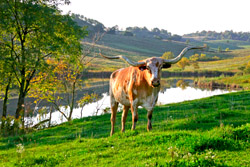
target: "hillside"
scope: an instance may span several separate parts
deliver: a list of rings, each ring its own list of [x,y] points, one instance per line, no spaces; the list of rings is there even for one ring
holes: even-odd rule
[[[238,68],[249,61],[250,49],[250,44],[249,40],[246,40],[250,33],[238,33],[230,31],[221,32],[221,33],[206,31],[198,32],[184,35],[184,36],[173,35],[166,30],[155,28],[150,30],[145,27],[142,28],[138,27],[129,27],[122,31],[116,26],[109,28],[106,27],[101,23],[93,19],[90,19],[76,14],[72,14],[78,24],[83,27],[86,27],[89,32],[89,37],[83,40],[83,47],[88,47],[89,46],[93,47],[90,57],[95,56],[96,58],[91,62],[92,64],[90,70],[99,71],[112,71],[118,68],[125,67],[126,64],[118,60],[114,61],[104,59],[97,56],[100,49],[104,55],[105,54],[111,56],[122,54],[134,60],[141,60],[150,57],[161,57],[164,52],[173,52],[176,57],[185,46],[201,46],[206,45],[208,50],[198,51],[190,51],[184,56],[189,57],[195,54],[206,54],[206,59],[199,62],[200,68],[194,70],[202,71],[206,70],[211,71],[219,70],[220,71],[228,71],[239,72]],[[96,35],[102,38],[93,45],[92,40],[95,35]],[[181,69],[175,65],[172,69],[167,69],[171,71],[180,71]],[[188,67],[184,70],[191,71],[195,69],[191,67]],[[132,33],[127,37],[126,32]],[[236,64],[227,63],[231,61]]]
[[[194,32],[196,33],[185,34],[184,37],[192,37],[194,38],[204,40],[202,39],[217,40],[235,40],[246,41],[250,42],[250,32],[240,32],[228,31],[229,30],[222,32],[208,31]]]
[[[250,147],[249,143],[250,135],[250,111],[250,91],[242,91],[244,92],[233,93],[197,100],[156,107],[153,116],[153,130],[150,132],[146,132],[146,110],[139,110],[139,119],[137,127],[135,131],[130,131],[131,123],[131,114],[129,114],[126,125],[126,133],[120,133],[120,125],[121,111],[118,115],[116,126],[116,132],[114,136],[109,137],[110,127],[110,114],[100,116],[78,119],[47,129],[34,131],[24,135],[0,138],[0,166],[88,166],[248,166],[250,163]]]
[[[144,59],[148,57],[161,57],[164,52],[168,51],[173,52],[176,57],[179,54],[183,48],[187,46],[186,42],[181,42],[165,40],[161,40],[150,38],[144,38],[135,36],[131,37],[120,35],[114,35],[106,34],[97,44],[94,52],[96,56],[99,52],[99,48],[105,55],[113,56],[121,54],[127,56],[135,61]],[[236,41],[231,41],[227,42],[219,40],[221,41],[197,41],[189,42],[189,45],[198,46],[202,46],[205,44],[209,47],[208,51],[198,51],[196,50],[188,52],[184,57],[189,57],[195,54],[205,54],[209,61],[200,61],[199,64],[200,68],[197,70],[202,71],[206,70],[213,71],[217,70],[222,71],[232,71],[237,72],[239,67],[250,61],[249,57],[250,53],[250,48],[249,50],[250,43],[246,42]],[[126,66],[126,63],[119,60],[108,60],[97,56],[92,62],[92,66],[91,70],[100,71],[100,69],[108,71],[112,71],[119,68]],[[177,70],[181,71],[179,67],[175,65],[171,68],[166,70],[174,71]],[[184,70],[189,71],[194,71],[193,66],[189,66]],[[218,57],[220,60],[213,60],[213,57]],[[229,51],[225,52],[225,48],[229,48]],[[221,48],[221,52],[217,51],[220,46]],[[89,40],[83,44],[88,45]]]

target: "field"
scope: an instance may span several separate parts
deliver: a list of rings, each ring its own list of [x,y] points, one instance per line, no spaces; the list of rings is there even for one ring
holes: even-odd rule
[[[100,49],[103,54],[111,56],[117,55],[121,54],[126,56],[135,61],[144,59],[150,57],[161,57],[164,52],[169,51],[173,52],[176,57],[179,54],[183,48],[187,46],[185,42],[170,41],[166,40],[161,40],[149,38],[132,37],[128,37],[120,35],[112,35],[106,34],[96,45],[96,47],[93,52],[96,57],[91,63],[89,70],[97,72],[104,71],[113,71],[117,69],[127,67],[127,64],[120,60],[109,60],[101,58],[98,54]],[[213,71],[232,72],[236,73],[243,72],[238,69],[246,65],[250,60],[250,43],[248,42],[232,40],[222,40],[200,41],[189,41],[189,45],[198,46],[202,46],[205,44],[209,47],[208,51],[190,51],[186,54],[186,58],[196,53],[201,54],[201,53],[206,54],[206,57],[210,59],[215,56],[219,57],[219,60],[207,61],[198,61],[199,69],[195,69],[192,65],[188,66],[187,65],[183,71],[177,64],[168,69],[162,69],[171,72],[192,71],[196,71],[200,72]],[[234,78],[224,78],[224,81],[230,84],[235,84],[236,79],[238,84],[245,88],[249,88],[247,85],[250,81],[245,81],[249,79],[241,79],[242,77],[235,76]],[[222,52],[217,51],[220,46],[222,51]],[[230,51],[224,51],[227,47]],[[87,46],[89,41],[84,43]],[[218,80],[215,77],[214,80]],[[221,79],[220,82],[223,82]],[[245,78],[248,76],[244,76]]]
[[[116,133],[111,137],[109,137],[110,127],[110,114],[79,119],[50,128],[31,132],[27,134],[0,138],[0,166],[106,166],[249,166],[250,162],[250,146],[249,142],[250,136],[250,91],[243,91],[203,99],[161,106],[156,107],[153,116],[153,129],[150,133],[146,131],[146,111],[141,109],[139,112],[139,119],[137,127],[135,131],[130,131],[131,123],[131,114],[128,116],[125,133],[120,132],[121,122],[120,124],[121,112],[119,112],[116,124]]]
[[[92,70],[98,71],[102,70],[111,71],[118,68],[124,67],[125,63],[118,60],[114,62],[114,60],[108,60],[101,58],[98,54],[100,49],[103,54],[107,55],[112,56],[120,54],[127,56],[135,61],[144,59],[148,57],[161,57],[164,52],[169,51],[173,52],[176,57],[179,54],[183,48],[188,45],[184,42],[168,41],[164,41],[156,39],[148,38],[132,37],[128,37],[120,35],[111,35],[107,34],[99,41],[98,41],[93,50],[93,52],[96,57],[92,62]],[[191,51],[186,54],[187,58],[188,57],[196,53],[203,53],[210,58],[216,56],[221,59],[217,61],[208,61],[199,63],[200,67],[200,71],[204,70],[208,70],[231,71],[235,71],[241,65],[245,63],[250,60],[250,48],[249,50],[250,43],[248,42],[228,40],[215,40],[213,41],[194,41],[189,43],[189,45],[198,46],[202,46],[205,44],[209,47],[209,51]],[[229,52],[218,52],[218,47],[221,47],[223,51],[227,48],[229,48]],[[184,69],[187,71],[195,70],[191,66]],[[168,70],[174,70],[178,69],[177,65]],[[88,46],[90,40],[88,40],[83,43]],[[98,63],[101,61],[103,63]]]

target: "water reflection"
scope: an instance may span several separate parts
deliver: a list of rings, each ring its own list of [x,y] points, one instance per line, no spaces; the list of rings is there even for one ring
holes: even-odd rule
[[[223,94],[231,92],[227,90],[214,89],[216,90],[203,90],[196,88],[194,88],[185,84],[185,88],[181,83],[180,87],[173,87],[169,88],[165,87],[159,94],[157,105],[162,105],[172,103],[182,102],[184,101],[198,99]],[[88,104],[83,107],[83,111],[81,115],[81,111],[82,109],[81,107],[77,108],[75,108],[72,116],[73,119],[78,118],[91,116],[104,114],[106,110],[110,107],[110,97],[107,92],[106,92],[102,94],[102,98],[96,102]],[[52,113],[52,118],[51,120],[52,124],[59,124],[63,122],[68,121],[57,111],[56,111]],[[49,114],[45,114],[42,119],[38,116],[34,117],[30,121],[34,123],[35,124],[42,120],[47,119],[49,118]],[[69,109],[65,107],[62,107],[62,111],[63,109],[67,115],[69,111]],[[188,81],[180,81],[186,83]]]

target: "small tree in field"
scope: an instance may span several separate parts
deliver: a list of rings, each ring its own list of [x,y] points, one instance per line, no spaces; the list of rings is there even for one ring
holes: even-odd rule
[[[33,77],[31,90],[29,96],[37,99],[35,103],[39,100],[45,100],[48,102],[53,104],[54,108],[59,111],[69,122],[72,118],[73,111],[76,106],[75,104],[76,90],[77,85],[81,80],[81,73],[83,69],[83,64],[79,61],[68,63],[71,61],[67,59],[58,61],[59,60],[49,59],[47,61],[50,66],[50,73],[39,73],[34,79]],[[68,115],[62,110],[61,105],[62,107],[62,102],[68,106],[69,106],[69,113]]]
[[[187,65],[188,67],[190,65],[190,61],[185,57],[183,57],[177,64],[183,71]]]
[[[86,94],[78,101],[77,102],[79,106],[80,108],[81,106],[81,117],[82,119],[82,114],[84,106],[89,103],[95,102],[98,98],[98,95],[94,93],[90,94]]]
[[[207,59],[206,54],[202,54],[204,53],[200,54],[200,60],[206,60]]]
[[[72,119],[72,115],[74,110],[78,105],[76,101],[77,94],[77,90],[81,89],[83,81],[81,80],[84,78],[83,73],[88,67],[89,63],[95,58],[95,56],[89,57],[88,56],[93,53],[92,51],[95,46],[95,44],[103,35],[96,34],[94,38],[92,43],[87,46],[87,44],[84,45],[84,49],[81,55],[70,56],[62,56],[61,59],[47,59],[47,63],[49,64],[48,73],[40,73],[35,77],[34,77],[32,81],[32,85],[30,93],[30,97],[36,98],[37,100],[36,102],[40,100],[45,100],[53,105],[54,108],[61,113],[66,120],[69,121]],[[69,110],[68,114],[64,111],[62,106],[66,106],[64,108]],[[94,93],[93,99],[97,99],[97,95],[96,97]],[[86,99],[89,97],[82,97]],[[91,102],[90,98],[88,102]]]
[[[250,61],[249,61],[246,66],[244,70],[244,71],[246,74],[250,74]]]
[[[199,60],[200,56],[200,55],[196,53],[196,54],[193,55],[189,57],[190,61],[195,61]]]
[[[171,59],[175,57],[173,53],[174,52],[166,51],[168,52],[164,52],[161,58],[166,59]]]

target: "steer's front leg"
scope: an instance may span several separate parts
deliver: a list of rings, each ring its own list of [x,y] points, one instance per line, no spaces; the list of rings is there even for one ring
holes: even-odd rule
[[[148,119],[147,130],[148,131],[150,131],[152,129],[152,125],[151,122],[153,110],[149,110],[147,114]]]
[[[138,111],[137,113],[138,107],[138,99],[136,99],[131,102],[131,106],[132,120],[132,128],[130,129],[135,130],[136,124],[136,123],[138,120]]]

